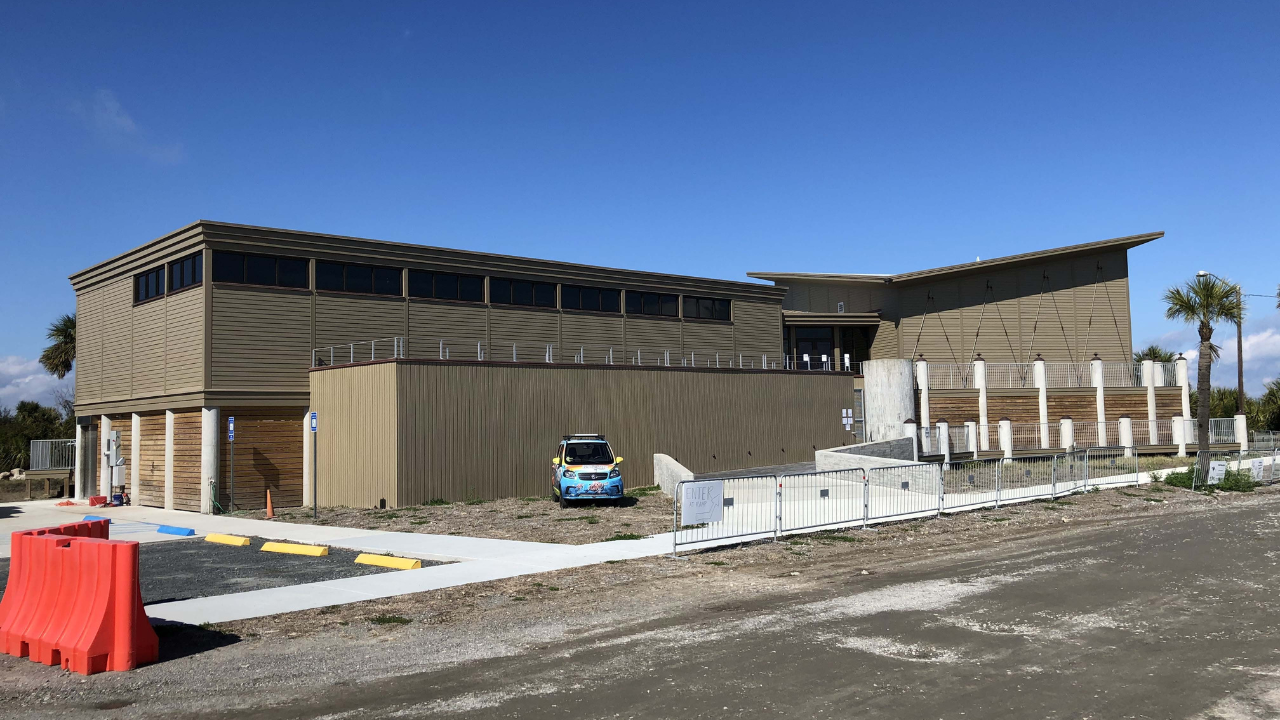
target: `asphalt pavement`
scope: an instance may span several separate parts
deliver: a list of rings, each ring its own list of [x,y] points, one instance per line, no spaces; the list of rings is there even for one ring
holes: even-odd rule
[[[869,575],[847,570],[831,573],[825,589],[789,597],[756,597],[630,627],[610,636],[556,642],[438,671],[334,688],[285,707],[236,714],[240,717],[287,718],[406,717],[509,718],[929,718],[1255,718],[1280,716],[1280,573],[1280,519],[1273,504],[1129,522],[981,547]],[[625,606],[599,609],[625,614]]]

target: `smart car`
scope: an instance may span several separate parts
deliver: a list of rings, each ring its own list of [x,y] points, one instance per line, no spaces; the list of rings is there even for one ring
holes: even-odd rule
[[[615,505],[620,504],[623,496],[623,480],[619,466],[624,458],[615,456],[605,437],[597,434],[576,434],[563,437],[552,460],[553,468],[553,497],[564,509],[571,500],[612,500]]]

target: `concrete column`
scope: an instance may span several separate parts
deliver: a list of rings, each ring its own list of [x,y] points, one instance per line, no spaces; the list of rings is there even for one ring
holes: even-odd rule
[[[966,435],[966,451],[971,453],[976,460],[978,455],[977,424],[975,421],[965,421]]]
[[[1013,457],[1012,440],[1012,424],[1010,419],[1006,417],[999,420],[998,433],[998,438],[999,446],[1003,454],[1006,459]]]
[[[1124,453],[1125,457],[1133,457],[1133,443],[1132,418],[1128,415],[1121,415],[1118,422],[1119,443],[1124,449]]]
[[[1047,376],[1045,360],[1038,354],[1033,363],[1033,379],[1038,392],[1038,402],[1041,444],[1042,450],[1051,448],[1050,439],[1047,400]]]
[[[1240,445],[1240,450],[1243,452],[1248,450],[1247,419],[1245,415],[1239,414],[1234,415],[1236,437]]]
[[[1176,381],[1181,390],[1182,414],[1183,419],[1192,417],[1189,396],[1189,380],[1187,359],[1180,354],[1175,361],[1175,367]]]
[[[916,399],[912,362],[905,359],[886,359],[863,362],[864,379],[865,420],[870,442],[903,438],[904,422],[916,417],[915,406]]]
[[[1074,431],[1072,418],[1068,416],[1060,419],[1060,442],[1062,449],[1069,451],[1074,447]]]
[[[100,428],[99,437],[99,454],[98,463],[100,470],[99,474],[97,494],[110,497],[111,493],[110,485],[112,474],[112,469],[109,465],[107,454],[110,434],[112,429],[112,422],[108,416],[101,415],[99,424]]]
[[[1155,362],[1151,360],[1143,360],[1141,369],[1142,379],[1147,392],[1148,424],[1148,443],[1154,445],[1158,434],[1158,422],[1156,406],[1156,395],[1155,388],[1157,387],[1156,368]]]
[[[937,433],[939,449],[943,457],[943,463],[944,469],[949,468],[951,460],[951,454],[949,432],[949,423],[944,419],[939,419],[937,423]]]
[[[174,509],[174,440],[175,418],[173,410],[166,410],[165,440],[164,451],[164,509],[169,510]]]
[[[219,409],[215,407],[203,407],[201,411],[200,504],[200,513],[212,514],[214,499],[213,491],[217,483],[219,470]]]
[[[912,439],[913,461],[918,461],[919,459],[917,423],[914,419],[908,419],[903,424],[903,430],[904,436]]]
[[[130,496],[132,503],[136,504],[140,489],[140,459],[141,437],[141,416],[134,412],[131,416]]]
[[[1090,362],[1091,383],[1096,390],[1097,426],[1097,439],[1098,445],[1104,447],[1108,445],[1106,434],[1106,417],[1105,410],[1103,362],[1096,354]]]
[[[1165,387],[1169,385],[1169,380],[1166,376],[1164,363],[1153,363],[1153,382],[1156,387]]]
[[[925,428],[931,428],[929,404],[929,381],[928,364],[921,354],[914,364],[916,382],[920,396],[920,427]],[[926,433],[921,437],[922,451],[926,454],[933,454],[930,439]]]
[[[1187,451],[1186,418],[1182,416],[1173,416],[1171,426],[1173,442],[1178,446],[1177,457],[1187,457]]]
[[[74,498],[77,500],[82,500],[84,494],[83,490],[84,476],[84,460],[83,456],[85,451],[84,442],[84,429],[77,421],[75,429],[76,448],[74,462]]]
[[[303,451],[303,483],[302,506],[311,508],[312,502],[312,487],[313,483],[312,476],[313,471],[312,464],[312,449],[313,435],[310,431],[309,418],[310,410],[302,417]]]
[[[986,363],[979,353],[973,362],[974,378],[974,383],[979,392],[979,425],[978,446],[981,450],[985,451],[990,449],[987,388]]]

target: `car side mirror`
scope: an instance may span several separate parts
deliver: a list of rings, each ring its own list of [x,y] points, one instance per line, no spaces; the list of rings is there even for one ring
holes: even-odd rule
[[[560,463],[560,462],[558,457],[553,457],[551,461],[553,465],[557,465],[557,467]]]
[[[620,456],[615,458],[615,464],[619,464],[619,463],[623,462],[623,457]]]

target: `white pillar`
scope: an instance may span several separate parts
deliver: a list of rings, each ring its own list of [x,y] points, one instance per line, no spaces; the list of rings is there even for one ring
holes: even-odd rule
[[[85,449],[84,444],[84,429],[77,420],[75,428],[76,448],[74,462],[74,497],[77,501],[83,499],[84,492],[83,491],[84,476],[83,457]]]
[[[976,421],[967,421],[964,423],[966,430],[966,451],[971,453],[976,460],[978,454],[977,425]]]
[[[1090,362],[1091,383],[1096,390],[1097,426],[1097,446],[1105,447],[1109,444],[1106,435],[1106,419],[1104,393],[1104,381],[1103,362],[1096,355]]]
[[[303,449],[303,484],[302,503],[303,507],[310,507],[312,503],[312,488],[313,484],[312,451],[313,434],[310,430],[309,419],[310,409],[302,417]]]
[[[1177,383],[1181,390],[1182,414],[1183,419],[1192,417],[1191,412],[1189,396],[1189,379],[1187,361],[1180,353],[1175,362],[1175,373]]]
[[[973,362],[974,376],[974,383],[979,392],[979,429],[978,446],[982,451],[990,450],[990,445],[988,429],[988,406],[987,389],[986,362],[979,354]]]
[[[904,433],[906,437],[911,438],[912,442],[913,457],[913,461],[919,461],[918,447],[917,443],[918,439],[917,425],[915,419],[909,419],[904,422]]]
[[[1186,418],[1182,416],[1174,416],[1171,422],[1172,440],[1178,447],[1177,457],[1187,457],[1187,449]]]
[[[939,449],[943,457],[943,468],[949,468],[951,460],[950,442],[949,433],[949,423],[944,419],[940,419],[937,423],[937,432]]]
[[[1119,442],[1124,448],[1124,453],[1125,457],[1133,457],[1133,442],[1132,419],[1128,414],[1120,416],[1118,423]]]
[[[219,409],[215,407],[203,407],[201,411],[200,502],[200,513],[212,514],[214,501],[213,490],[218,480],[219,460]]]
[[[1240,445],[1240,450],[1243,452],[1248,450],[1247,428],[1247,419],[1245,415],[1237,413],[1234,417],[1235,431],[1236,437]]]
[[[1050,439],[1047,400],[1047,377],[1045,361],[1038,354],[1033,363],[1033,377],[1035,386],[1038,390],[1038,402],[1041,444],[1042,450],[1051,448]]]
[[[137,504],[140,490],[140,459],[141,437],[141,416],[134,412],[131,416],[130,494],[131,503]]]
[[[1147,393],[1148,423],[1148,444],[1155,445],[1158,434],[1158,424],[1156,404],[1156,364],[1151,360],[1143,360],[1141,369],[1142,377]]]
[[[97,494],[110,497],[111,493],[110,484],[113,470],[109,466],[107,454],[110,434],[113,424],[108,416],[101,415],[99,425],[99,452],[98,465],[100,469],[98,480]]]
[[[175,418],[173,410],[166,410],[165,442],[164,449],[164,509],[169,510],[174,509],[174,438]]]
[[[1062,449],[1070,451],[1074,445],[1074,434],[1073,419],[1070,417],[1064,417],[1060,419],[1060,442]]]
[[[929,404],[929,381],[928,364],[921,354],[919,359],[915,361],[915,373],[917,386],[919,390],[920,414],[919,421],[922,428],[931,428]],[[928,454],[933,454],[930,439],[927,433],[921,437],[923,453]]]
[[[1013,457],[1012,438],[1012,424],[1010,419],[1006,417],[999,420],[998,433],[998,439],[1000,448],[1003,452],[1003,456],[1007,459]]]

